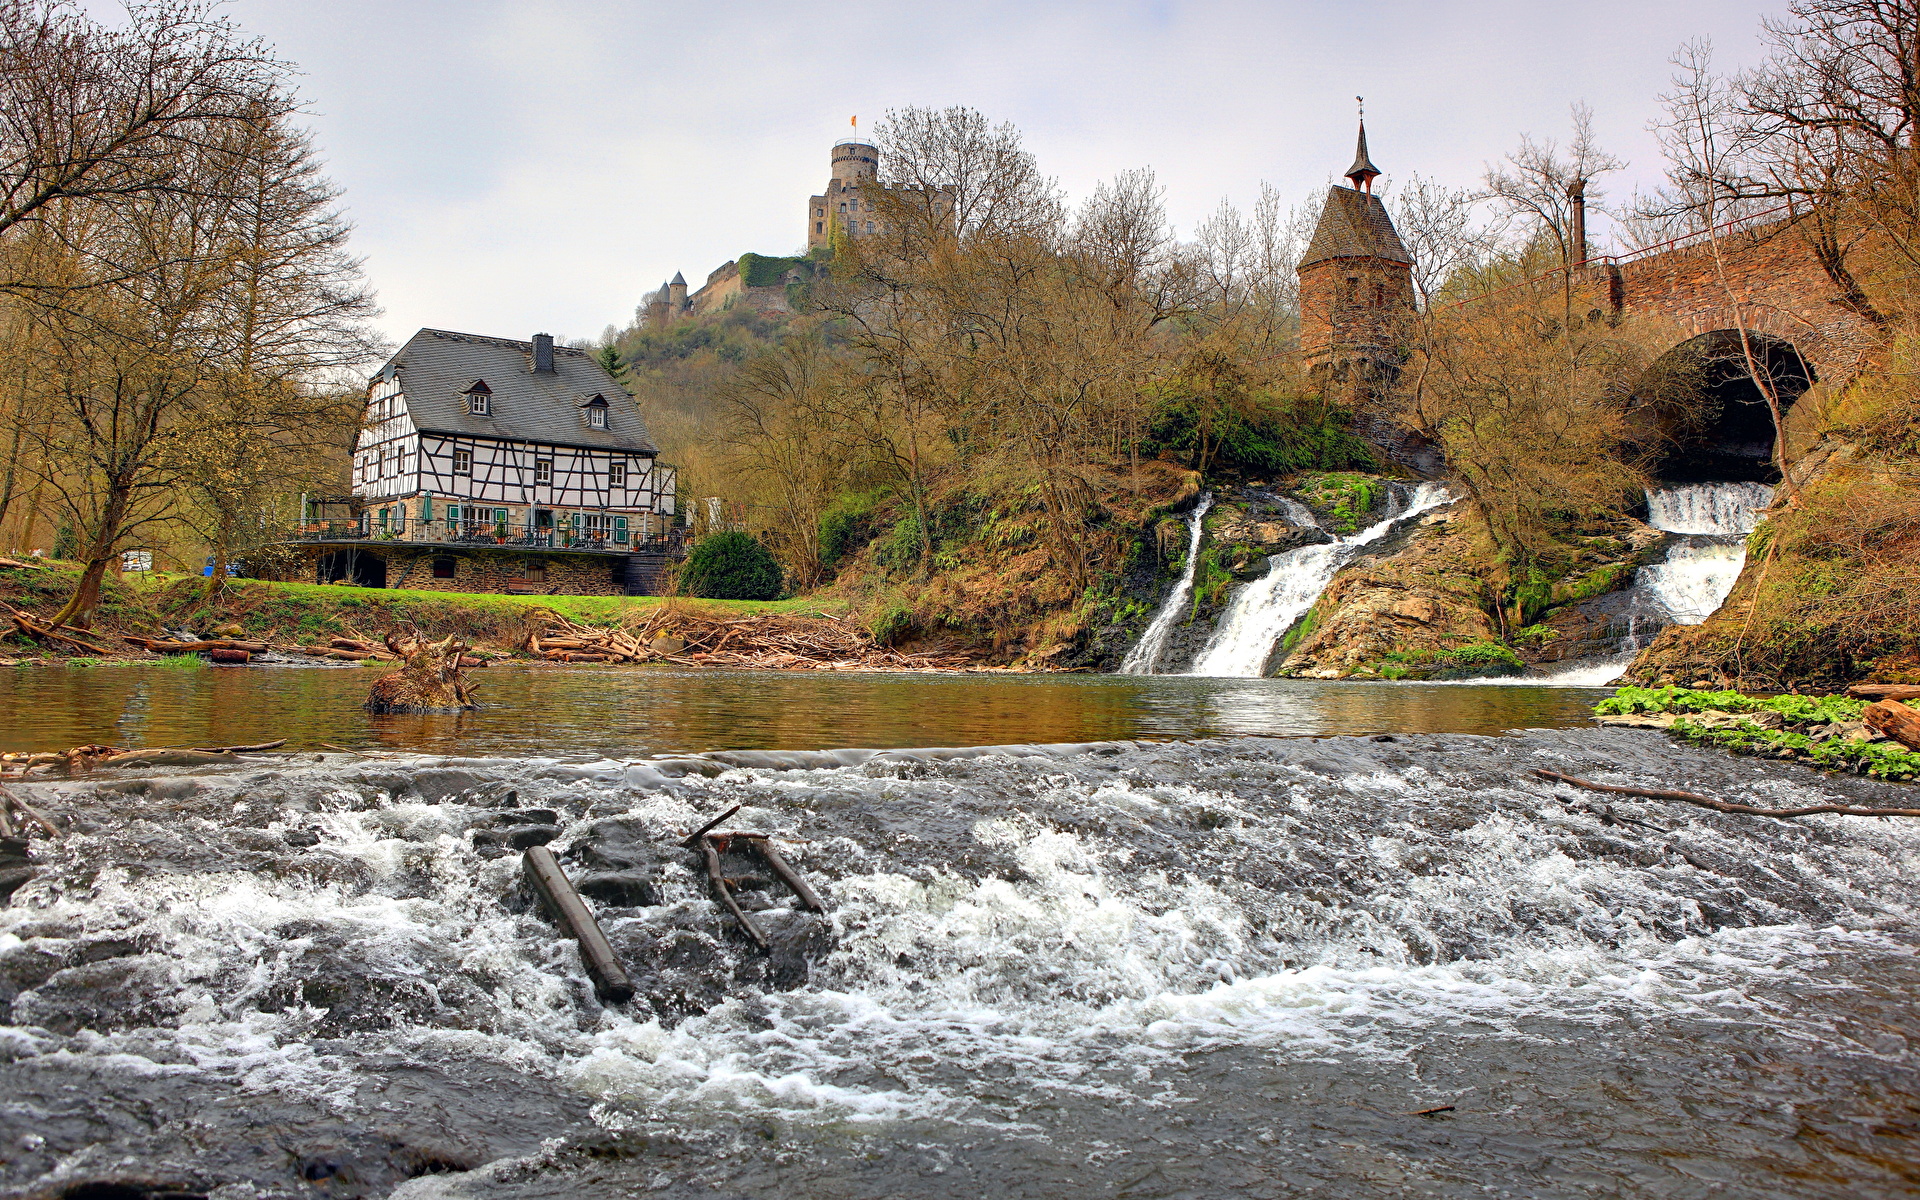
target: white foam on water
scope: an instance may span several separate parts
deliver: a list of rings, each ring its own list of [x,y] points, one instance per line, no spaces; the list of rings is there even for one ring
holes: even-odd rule
[[[1209,642],[1187,673],[1198,676],[1256,677],[1262,676],[1276,641],[1312,607],[1340,569],[1367,545],[1387,535],[1399,521],[1451,502],[1451,495],[1439,484],[1424,483],[1414,490],[1402,508],[1362,531],[1330,543],[1301,547],[1270,557],[1267,573],[1239,589]]]
[[[1745,563],[1746,549],[1743,541],[1674,545],[1664,561],[1639,568],[1635,582],[1667,612],[1676,624],[1700,625],[1719,608],[1736,583]]]
[[[1153,674],[1173,628],[1190,607],[1197,568],[1199,545],[1204,531],[1203,520],[1212,505],[1212,493],[1202,493],[1188,520],[1188,539],[1185,562],[1180,578],[1133,648],[1126,655],[1119,669],[1120,674],[1143,675]]]
[[[1672,533],[1745,537],[1754,530],[1763,512],[1772,501],[1773,489],[1760,483],[1739,482],[1735,483],[1705,483],[1655,489],[1648,491],[1649,523],[1653,528]]]
[[[1912,918],[1896,898],[1920,849],[1920,830],[1825,816],[1837,840],[1797,850],[1795,887],[1823,889],[1862,916],[1845,927],[1812,927],[1784,909],[1772,923],[1674,939],[1699,911],[1659,873],[1609,857],[1569,858],[1564,839],[1602,827],[1521,789],[1465,793],[1422,766],[1327,778],[1301,765],[1259,798],[1191,783],[1086,782],[1044,767],[1025,768],[1035,801],[1078,816],[1070,829],[1010,807],[971,826],[971,842],[1018,867],[968,878],[933,861],[917,872],[858,868],[869,852],[847,837],[794,846],[792,858],[852,865],[830,885],[834,942],[809,983],[789,991],[747,990],[675,1023],[582,1004],[578,953],[538,917],[503,907],[518,860],[477,857],[442,807],[399,802],[299,819],[323,825],[325,854],[372,874],[371,890],[314,877],[102,871],[71,895],[37,891],[30,906],[0,910],[0,954],[30,949],[29,923],[139,939],[155,949],[127,961],[154,1006],[147,1028],[63,1037],[32,1028],[0,1030],[10,1053],[82,1056],[109,1070],[206,1073],[351,1109],[360,1067],[311,1047],[317,1008],[257,1011],[260,999],[335,954],[426,1014],[352,1038],[362,1052],[493,1060],[570,1084],[600,1102],[599,1120],[616,1127],[643,1112],[766,1113],[805,1123],[860,1124],[918,1117],[1015,1122],[1007,1095],[1052,1090],[1139,1103],[1138,1075],[1208,1045],[1255,1044],[1291,1056],[1399,1058],[1443,1030],[1452,1038],[1538,1016],[1603,1025],[1630,1011],[1748,1013],[1752,982],[1819,976],[1830,954],[1880,945],[1876,924]],[[936,803],[943,781],[914,794],[855,765],[788,771],[734,769],[751,793],[741,822],[779,821],[784,806],[809,806],[854,792],[900,804]],[[1289,861],[1304,850],[1345,859],[1344,870],[1378,881],[1364,897],[1322,897],[1237,877],[1230,864],[1259,854]],[[707,780],[688,779],[683,793],[590,788],[599,811],[683,831],[713,809]],[[696,873],[665,871],[661,906],[624,919],[725,933]],[[1154,867],[1154,837],[1202,818],[1220,857],[1217,869]],[[1470,802],[1477,818],[1458,832],[1416,833],[1390,816],[1396,806]],[[1751,845],[1701,824],[1671,834],[1679,844],[1730,858]],[[1782,803],[1812,790],[1778,783]],[[523,804],[544,794],[523,782]]]

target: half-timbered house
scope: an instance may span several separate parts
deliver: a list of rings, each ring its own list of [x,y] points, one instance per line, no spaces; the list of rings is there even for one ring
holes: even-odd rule
[[[519,591],[559,594],[649,593],[676,549],[674,468],[661,463],[637,406],[622,386],[586,351],[555,345],[549,334],[519,341],[422,328],[370,380],[365,420],[353,456],[352,497],[308,504],[301,529],[319,581],[456,591]]]

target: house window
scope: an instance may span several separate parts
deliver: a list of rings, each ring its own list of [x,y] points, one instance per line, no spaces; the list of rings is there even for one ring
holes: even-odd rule
[[[627,479],[627,465],[625,461],[615,459],[608,467],[608,483],[610,487],[625,487]]]
[[[490,397],[482,393],[470,393],[468,397],[468,404],[470,415],[490,415]]]
[[[432,577],[438,579],[455,579],[456,567],[456,560],[450,557],[438,557],[433,560],[432,567]]]
[[[452,474],[457,475],[465,475],[470,476],[472,472],[472,451],[456,448],[452,453]]]
[[[551,459],[535,459],[535,484],[551,484],[553,476],[553,464]]]
[[[584,516],[584,536],[590,540],[606,541],[612,537],[614,527],[612,515],[603,513],[589,513]]]
[[[596,394],[584,405],[590,427],[597,429],[607,429],[607,416],[608,406],[604,396]]]

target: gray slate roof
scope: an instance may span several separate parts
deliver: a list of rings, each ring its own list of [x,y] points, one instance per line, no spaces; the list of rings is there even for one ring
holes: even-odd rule
[[[554,373],[532,371],[532,343],[431,329],[420,329],[389,362],[388,369],[396,369],[411,418],[420,431],[623,451],[650,456],[658,454],[633,398],[587,351],[554,345]],[[465,393],[480,379],[491,389],[491,416],[469,414]],[[583,405],[598,393],[608,402],[607,429],[591,429]]]
[[[1298,269],[1334,258],[1369,257],[1409,264],[1413,261],[1401,242],[1380,198],[1348,188],[1335,186],[1331,188],[1307,250],[1298,263]]]

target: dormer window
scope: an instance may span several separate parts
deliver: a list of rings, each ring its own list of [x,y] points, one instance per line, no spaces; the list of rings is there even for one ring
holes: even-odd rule
[[[608,405],[603,395],[596,394],[583,406],[589,426],[594,429],[603,430],[607,428],[608,416]]]
[[[469,415],[486,416],[490,415],[491,390],[484,380],[476,380],[465,394]]]

